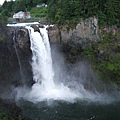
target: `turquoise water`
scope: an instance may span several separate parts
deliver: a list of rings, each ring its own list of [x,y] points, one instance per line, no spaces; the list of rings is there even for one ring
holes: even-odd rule
[[[106,103],[99,103],[95,102],[81,101],[73,103],[69,103],[60,101],[55,101],[43,102],[35,104],[27,101],[21,101],[23,100],[19,101],[18,105],[22,108],[23,112],[24,113],[34,120],[120,120],[120,102]]]

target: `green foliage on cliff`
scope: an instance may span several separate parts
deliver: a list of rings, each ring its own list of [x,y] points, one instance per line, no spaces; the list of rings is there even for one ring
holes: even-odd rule
[[[109,82],[113,82],[120,86],[120,32],[119,32],[115,34],[117,35],[113,35],[110,33],[108,34],[104,33],[104,37],[100,40],[95,42],[95,41],[90,44],[86,46],[81,46],[80,44],[76,44],[73,42],[72,41],[66,44],[62,45],[63,49],[63,50],[66,54],[66,60],[71,63],[74,63],[83,60],[87,61],[91,64],[93,68],[96,72],[99,78],[104,81]]]
[[[16,120],[16,118],[12,117],[12,114],[11,116],[6,114],[6,113],[1,110],[0,111],[0,120]],[[17,120],[23,120],[23,119],[21,115],[20,114],[17,118]]]
[[[97,70],[98,75],[102,80],[111,81],[115,82],[116,83],[119,85],[120,85],[120,33],[119,33],[114,36],[110,34],[105,36],[103,39],[103,40],[97,42],[91,43],[93,44],[83,49],[82,55],[87,59],[88,59],[93,66],[94,69]]]
[[[43,17],[47,17],[47,7],[43,7],[37,8],[38,7],[33,7],[30,11],[32,17],[40,17],[38,18]]]
[[[0,41],[3,41],[4,39],[4,35],[0,35]]]
[[[66,52],[66,61],[74,64],[77,60],[81,54],[81,52],[82,50],[80,45],[78,44],[76,45],[72,40],[64,44],[62,44],[62,49],[65,54]]]
[[[0,24],[2,24],[6,23],[7,19],[7,17],[6,16],[2,16],[0,13]]]

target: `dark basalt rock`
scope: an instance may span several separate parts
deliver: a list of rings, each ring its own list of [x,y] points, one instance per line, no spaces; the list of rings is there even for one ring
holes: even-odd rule
[[[24,84],[31,85],[33,83],[32,76],[32,70],[30,62],[31,62],[31,57],[32,53],[30,49],[30,40],[28,30],[23,27],[19,27],[21,28],[17,28],[15,31],[15,39],[17,50],[21,64],[22,76],[22,83]]]
[[[31,58],[30,41],[28,31],[28,30],[22,27],[17,28],[13,27],[8,27],[4,25],[0,24],[0,39],[1,37],[0,44],[0,92],[2,95],[3,91],[10,91],[11,86],[15,86],[24,85],[31,86],[32,83],[33,85],[32,75],[32,71],[30,63],[31,62]],[[16,46],[19,57],[20,63],[21,61],[21,65],[22,77],[20,71],[20,67],[17,54],[16,53],[15,46]],[[13,36],[15,36],[15,45],[13,41],[13,40]]]
[[[40,33],[39,26],[33,25],[30,26],[34,29],[34,32],[36,32],[36,31]]]

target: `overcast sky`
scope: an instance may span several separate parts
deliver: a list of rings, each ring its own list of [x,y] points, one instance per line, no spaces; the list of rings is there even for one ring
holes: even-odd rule
[[[2,5],[3,4],[5,0],[0,0],[0,4]],[[8,0],[6,1],[10,1],[12,0]],[[14,1],[15,0],[13,0],[13,1]]]

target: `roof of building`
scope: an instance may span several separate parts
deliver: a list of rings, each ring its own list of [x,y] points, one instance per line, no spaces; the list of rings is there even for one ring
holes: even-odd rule
[[[13,18],[21,18],[19,19],[24,18],[30,18],[30,13],[28,12],[19,11],[19,12],[13,15]]]

